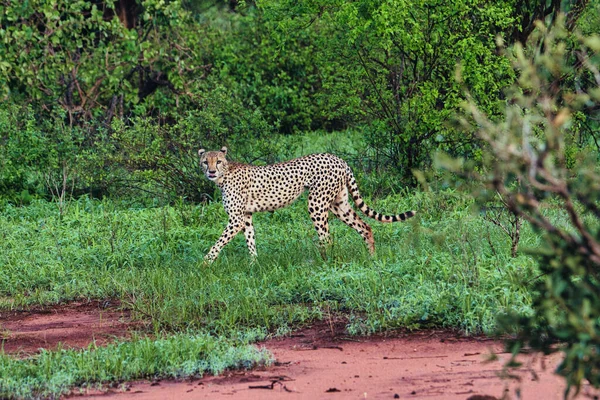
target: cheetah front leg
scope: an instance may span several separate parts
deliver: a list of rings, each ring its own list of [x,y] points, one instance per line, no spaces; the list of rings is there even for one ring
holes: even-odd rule
[[[229,221],[221,236],[217,242],[213,245],[208,254],[204,258],[206,262],[211,263],[215,260],[222,249],[233,237],[243,229],[243,223],[244,219],[243,215],[234,214],[229,216]]]
[[[244,213],[244,224],[243,228],[248,248],[250,255],[253,260],[257,257],[257,253],[255,243],[255,238],[254,229],[252,221],[252,213]]]

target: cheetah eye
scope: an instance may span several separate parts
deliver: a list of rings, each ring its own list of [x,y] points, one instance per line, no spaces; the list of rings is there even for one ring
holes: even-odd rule
[[[208,162],[206,161],[203,162],[204,165],[208,165]]]
[[[218,165],[222,163],[222,161],[221,160],[217,160],[216,164]]]

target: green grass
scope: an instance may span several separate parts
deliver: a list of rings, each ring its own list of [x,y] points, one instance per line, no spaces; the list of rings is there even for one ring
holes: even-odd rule
[[[275,213],[255,214],[255,224],[259,257],[251,264],[242,234],[227,246],[213,265],[202,266],[202,258],[219,236],[227,220],[220,204],[185,205],[145,208],[107,200],[101,201],[83,199],[69,203],[61,219],[56,204],[36,200],[28,207],[3,206],[0,215],[0,308],[27,308],[33,305],[48,305],[80,299],[118,299],[132,311],[134,317],[148,322],[152,333],[161,337],[195,334],[234,345],[240,336],[284,333],[301,324],[334,313],[347,316],[349,333],[365,334],[399,328],[446,327],[470,334],[494,332],[497,315],[510,311],[530,312],[531,286],[538,273],[533,258],[521,252],[518,258],[510,258],[509,241],[498,228],[490,225],[472,211],[471,200],[452,191],[436,193],[406,193],[368,202],[376,209],[388,213],[417,209],[418,216],[402,224],[382,224],[371,220],[378,254],[372,259],[358,233],[334,219],[331,224],[333,244],[324,260],[320,255],[315,232],[308,217],[305,198]],[[31,394],[55,389],[38,387],[45,358],[68,359],[80,357],[112,357],[109,350],[89,349],[82,352],[72,351],[46,352],[37,358],[16,361],[4,356],[1,360],[0,381],[14,375],[4,393],[13,393],[21,382]],[[121,380],[155,373],[169,375],[174,371],[157,362],[154,372],[140,371],[123,376],[109,371],[100,378],[87,379],[84,371],[87,361],[71,365],[74,371],[65,385]],[[141,346],[150,339],[140,338],[141,342],[117,345],[110,351],[134,364],[140,360],[118,346]],[[521,248],[538,246],[540,238],[524,226]],[[175,351],[172,362],[184,362],[186,357]]]
[[[259,256],[256,263],[250,262],[242,234],[237,236],[212,266],[204,267],[201,259],[221,233],[227,218],[219,204],[135,209],[107,201],[81,200],[70,204],[61,221],[54,203],[37,202],[26,208],[6,206],[0,217],[0,237],[2,241],[0,280],[0,296],[11,300],[7,307],[25,307],[35,304],[51,304],[85,298],[118,298],[131,307],[136,315],[153,323],[157,330],[182,331],[192,328],[219,334],[228,334],[242,327],[272,330],[320,317],[324,303],[327,309],[352,314],[360,331],[365,333],[403,326],[415,327],[432,325],[457,328],[469,333],[489,332],[494,326],[494,316],[508,309],[527,308],[530,296],[523,283],[534,276],[534,261],[528,256],[509,258],[508,243],[499,230],[471,214],[468,201],[450,192],[437,195],[423,194],[390,197],[375,203],[375,207],[383,211],[419,210],[418,216],[406,223],[385,225],[373,221],[378,256],[371,260],[359,235],[335,219],[331,225],[334,242],[325,261],[320,257],[314,230],[307,215],[305,201],[299,201],[289,208],[272,213],[257,214],[255,218]],[[522,245],[536,244],[537,237],[526,230]],[[488,235],[495,244],[497,254],[493,254],[487,240]]]
[[[16,359],[0,354],[0,398],[42,398],[55,397],[69,392],[72,387],[77,386],[116,382],[142,378],[180,378],[194,376],[201,376],[205,373],[218,374],[229,368],[249,368],[259,364],[263,365],[270,364],[272,360],[269,354],[250,345],[234,346],[226,340],[218,339],[208,335],[189,335],[179,334],[168,338],[156,340],[142,338],[129,342],[121,342],[98,348],[92,346],[84,350],[72,350],[42,351],[39,355],[26,359]]]

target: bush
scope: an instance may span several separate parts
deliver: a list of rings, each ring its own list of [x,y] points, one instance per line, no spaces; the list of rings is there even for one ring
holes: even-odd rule
[[[427,1],[383,1],[366,0],[334,3],[296,0],[260,2],[268,19],[276,27],[275,34],[286,38],[299,36],[297,32],[313,33],[314,59],[321,78],[317,98],[321,111],[333,120],[370,126],[366,139],[377,165],[396,172],[407,183],[414,183],[412,169],[430,167],[432,150],[441,148],[468,156],[479,147],[472,135],[465,135],[446,123],[459,108],[462,100],[461,85],[453,79],[456,63],[462,61],[465,79],[470,83],[481,105],[490,113],[498,113],[498,93],[512,81],[513,75],[506,58],[496,53],[494,37],[514,24],[514,5],[509,2],[464,1],[443,3]]]
[[[69,125],[81,125],[94,120],[103,120],[108,124],[114,116],[127,116],[141,110],[150,114],[194,104],[193,89],[201,82],[210,60],[204,27],[196,23],[178,1],[149,0],[120,2],[100,1],[39,0],[27,2],[7,2],[0,13],[0,35],[4,44],[0,49],[0,97],[33,104],[37,113],[45,114],[63,110]]]
[[[291,153],[290,145],[285,151],[278,140],[273,138],[273,128],[256,108],[245,104],[224,87],[216,86],[205,97],[197,110],[189,111],[181,116],[173,114],[167,123],[148,117],[135,117],[129,120],[114,118],[111,125],[106,127],[103,120],[93,120],[80,127],[66,125],[64,115],[59,113],[52,118],[41,118],[30,109],[7,103],[0,106],[0,125],[2,146],[0,150],[0,194],[19,205],[32,196],[51,198],[56,196],[89,194],[94,197],[134,191],[139,195],[140,191],[172,201],[179,198],[191,201],[204,201],[214,193],[214,186],[202,176],[198,163],[197,150],[201,147],[210,148],[231,147],[232,157],[240,161],[268,163],[278,161],[275,154]]]
[[[48,189],[55,181],[56,175],[61,175],[65,167],[70,168],[74,167],[75,160],[83,139],[82,131],[78,128],[71,128],[61,123],[64,119],[64,114],[57,117],[39,120],[33,111],[31,107],[22,107],[6,101],[0,107],[0,142],[3,144],[0,149],[0,194],[18,203],[22,202],[30,197],[41,196],[47,197],[51,194]]]
[[[568,35],[560,24],[550,31],[540,24],[537,40],[528,49],[518,45],[511,49],[515,69],[519,74],[518,82],[511,89],[504,120],[493,123],[471,102],[467,105],[473,122],[462,121],[469,130],[475,128],[479,137],[490,147],[490,155],[484,157],[484,169],[471,170],[471,177],[485,184],[491,193],[499,192],[511,211],[526,220],[545,237],[545,245],[536,252],[542,275],[536,285],[533,314],[513,315],[503,318],[505,329],[519,331],[511,349],[516,353],[525,345],[544,352],[563,351],[564,358],[557,371],[567,379],[568,391],[574,387],[577,391],[583,378],[595,386],[600,386],[600,241],[600,171],[598,167],[598,152],[589,150],[579,152],[575,158],[569,146],[578,119],[596,112],[600,104],[600,36]],[[554,207],[569,217],[570,226],[558,224],[548,217],[543,207],[550,200]],[[590,117],[587,123],[598,125]],[[558,342],[564,346],[554,346]]]
[[[134,118],[129,125],[119,120],[113,123],[110,139],[116,151],[111,156],[116,167],[128,172],[129,176],[123,175],[119,183],[120,188],[141,188],[165,196],[169,199],[180,198],[192,201],[206,201],[214,191],[214,185],[204,178],[198,162],[197,150],[202,147],[218,149],[224,145],[231,147],[233,156],[240,160],[264,160],[268,162],[274,161],[273,157],[278,151],[276,140],[268,139],[273,133],[273,129],[265,120],[259,110],[246,106],[221,87],[217,87],[204,99],[204,107],[198,110],[190,111],[170,124],[160,124],[152,119]]]

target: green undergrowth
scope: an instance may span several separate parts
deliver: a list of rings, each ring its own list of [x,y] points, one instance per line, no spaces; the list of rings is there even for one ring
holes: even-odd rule
[[[121,342],[101,347],[91,346],[84,350],[69,350],[43,351],[38,355],[24,359],[16,359],[0,353],[0,398],[54,398],[69,392],[74,386],[89,387],[105,383],[116,383],[134,379],[147,378],[172,378],[197,377],[207,373],[218,374],[227,369],[250,368],[257,365],[269,365],[272,359],[269,353],[249,345],[241,345],[233,346],[228,340],[220,339],[205,334],[195,335],[178,334],[168,338],[156,340],[145,338],[139,338],[130,342]]]
[[[417,216],[405,223],[393,224],[372,223],[378,254],[371,259],[360,235],[335,219],[331,224],[333,244],[324,260],[320,255],[315,234],[302,200],[290,207],[273,213],[255,214],[255,223],[259,257],[255,263],[250,263],[243,235],[239,235],[226,247],[217,261],[208,267],[202,264],[202,257],[219,236],[227,220],[220,203],[142,208],[115,202],[84,199],[68,204],[61,217],[55,203],[37,202],[23,208],[5,205],[0,216],[0,266],[0,297],[11,300],[3,308],[25,308],[34,304],[45,305],[83,299],[117,298],[134,311],[134,315],[151,323],[158,330],[179,331],[198,329],[217,334],[228,334],[242,328],[283,329],[322,316],[324,312],[344,312],[352,318],[350,332],[367,333],[400,327],[416,328],[426,326],[456,328],[468,333],[490,332],[494,327],[496,315],[510,309],[527,309],[530,297],[526,282],[534,278],[535,268],[532,258],[526,255],[511,259],[507,240],[501,231],[474,214],[469,199],[449,191],[436,194],[421,193],[391,196],[374,203],[374,207],[385,212],[418,210]],[[536,246],[538,237],[524,228],[522,246]]]
[[[418,215],[405,223],[383,224],[371,220],[378,254],[371,259],[359,234],[336,220],[331,221],[333,243],[324,259],[320,254],[315,232],[307,213],[305,197],[288,208],[271,213],[254,214],[259,259],[251,263],[243,235],[239,235],[227,246],[213,265],[204,266],[201,259],[220,235],[227,219],[220,203],[147,207],[118,201],[82,199],[68,203],[61,213],[56,203],[33,201],[28,207],[0,206],[0,309],[22,309],[88,299],[117,299],[132,312],[133,318],[147,322],[148,330],[157,337],[173,337],[172,346],[190,332],[212,338],[225,338],[232,344],[241,343],[238,338],[254,331],[253,335],[283,334],[300,325],[317,319],[344,316],[349,334],[367,334],[400,328],[416,329],[429,327],[457,329],[466,334],[493,333],[498,315],[510,311],[530,312],[531,288],[539,274],[533,258],[523,251],[511,259],[509,239],[500,230],[482,219],[469,198],[450,190],[436,193],[406,193],[366,201],[379,211],[391,213],[417,209]],[[44,380],[42,371],[50,360],[73,366],[73,377],[64,377],[66,385],[113,381],[155,374],[174,375],[177,363],[190,359],[174,349],[172,361],[157,361],[152,371],[112,373],[111,361],[98,362],[98,376],[86,377],[87,361],[76,362],[67,360],[99,360],[104,357],[134,364],[142,363],[135,346],[164,346],[144,339],[100,350],[45,352],[37,357],[18,361],[3,356],[0,380],[13,376],[4,390],[13,393],[21,382],[31,394],[53,389],[37,385]],[[521,249],[537,247],[540,238],[526,226],[522,229]],[[54,379],[63,383],[59,368]],[[565,217],[549,215],[558,220]]]

